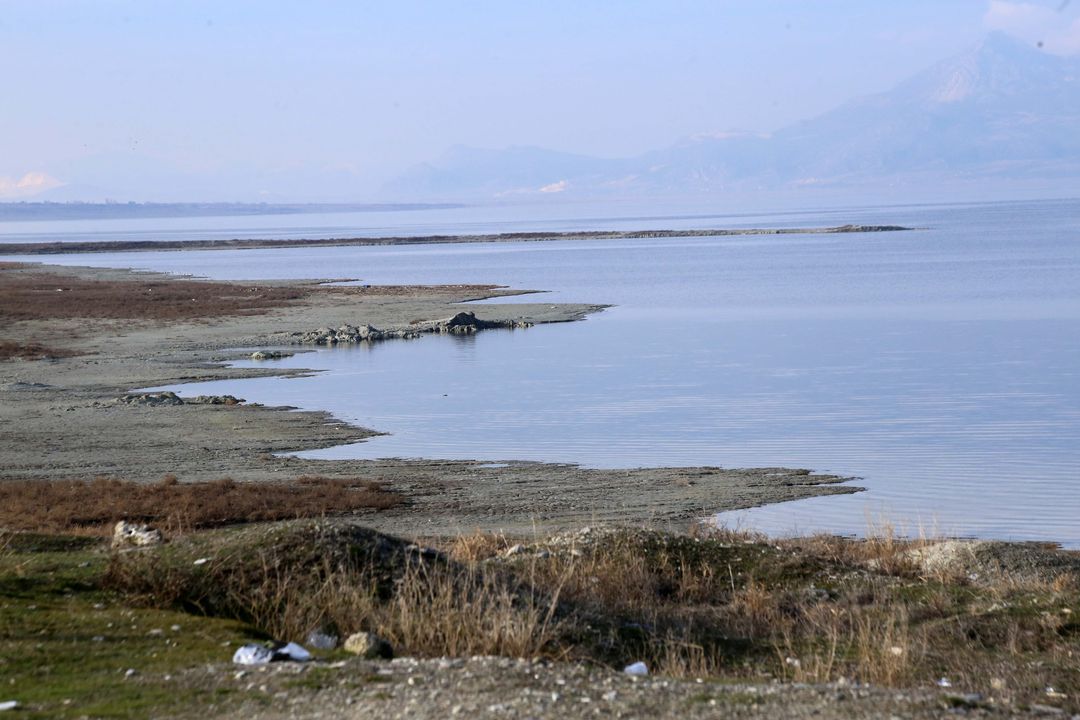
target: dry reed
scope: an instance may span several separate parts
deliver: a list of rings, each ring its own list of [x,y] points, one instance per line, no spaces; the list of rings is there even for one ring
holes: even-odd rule
[[[292,482],[266,482],[240,483],[227,479],[210,482],[182,483],[168,474],[158,483],[145,484],[106,478],[83,481],[10,480],[0,482],[0,526],[15,530],[42,532],[80,532],[94,534],[108,533],[115,522],[122,520],[152,523],[167,531],[179,532],[238,523],[289,519],[385,510],[401,504],[404,498],[376,481],[303,476]]]

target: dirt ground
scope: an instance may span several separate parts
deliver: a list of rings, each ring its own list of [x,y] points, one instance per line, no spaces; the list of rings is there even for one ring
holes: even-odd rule
[[[1037,717],[1052,715],[1057,708],[1025,712],[1016,708],[970,707],[959,697],[927,689],[905,691],[846,683],[821,685],[732,683],[629,676],[604,668],[488,657],[464,659],[403,660],[386,663],[350,661],[319,677],[318,668],[301,666],[272,666],[245,673],[221,673],[218,668],[201,670],[202,677],[184,678],[189,682],[211,682],[215,685],[258,694],[258,699],[226,715],[233,718],[257,717],[278,720],[343,720],[355,718],[549,718],[598,717],[621,718],[778,718],[832,720],[846,718]]]

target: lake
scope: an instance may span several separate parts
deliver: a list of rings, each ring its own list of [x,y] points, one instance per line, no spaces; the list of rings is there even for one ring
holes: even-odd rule
[[[377,218],[321,218],[244,220],[253,236],[280,237],[349,235],[648,227],[816,226],[850,223],[901,224],[918,230],[892,233],[324,248],[49,256],[48,262],[161,270],[223,279],[356,278],[367,283],[491,283],[551,291],[524,300],[612,303],[614,307],[583,322],[461,337],[437,337],[299,354],[276,364],[325,370],[311,377],[211,383],[178,387],[183,394],[230,393],[258,402],[329,410],[339,417],[390,434],[364,442],[305,454],[328,458],[422,457],[573,462],[600,468],[665,465],[792,466],[859,477],[866,493],[783,504],[721,516],[721,522],[779,533],[821,531],[858,534],[882,519],[908,532],[1049,540],[1080,548],[1080,254],[1080,201],[842,208],[819,212],[720,214],[582,207],[562,212],[472,208]],[[0,228],[0,241],[126,238],[235,237],[237,219],[187,219],[177,224],[155,219],[122,232],[89,224]]]

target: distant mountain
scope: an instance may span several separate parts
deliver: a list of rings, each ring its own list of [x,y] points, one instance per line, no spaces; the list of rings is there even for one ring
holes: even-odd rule
[[[995,33],[973,50],[933,66],[887,92],[856,99],[818,117],[790,126],[769,136],[744,134],[696,137],[641,156],[619,160],[600,159],[533,148],[480,150],[457,147],[435,162],[414,168],[386,187],[395,197],[481,198],[561,192],[580,196],[616,192],[700,192],[800,187],[810,185],[839,186],[917,178],[919,182],[945,182],[951,179],[1080,179],[1080,59],[1051,55]]]
[[[53,202],[79,202],[134,201],[145,203],[227,202],[303,203],[308,202],[352,203],[371,195],[371,188],[349,170],[312,164],[263,169],[241,164],[193,168],[169,159],[151,156],[139,152],[111,151],[73,158],[50,169],[51,174],[66,181],[55,188],[32,194],[34,200]],[[10,198],[0,192],[0,200],[17,198]]]
[[[516,146],[501,150],[489,150],[455,146],[434,162],[417,165],[388,185],[387,191],[407,194],[432,195],[452,195],[467,187],[470,193],[497,197],[508,196],[520,193],[555,193],[566,189],[560,182],[566,178],[574,178],[576,183],[599,184],[619,170],[627,161],[602,159],[548,150],[542,148]]]
[[[1052,56],[995,33],[973,51],[930,68],[888,92],[850,102],[827,114],[777,133],[774,141],[783,147],[783,154],[773,161],[786,178],[798,180],[930,170],[980,172],[1031,170],[1066,161],[1076,165],[1080,159],[1080,61]]]

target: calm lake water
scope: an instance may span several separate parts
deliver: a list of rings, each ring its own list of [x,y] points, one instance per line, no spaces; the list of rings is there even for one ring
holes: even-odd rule
[[[545,231],[554,232],[596,229],[669,229],[711,227],[807,226],[807,218],[817,222],[834,215],[838,224],[846,223],[848,208],[763,210],[744,209],[737,212],[718,212],[703,205],[699,199],[680,202],[672,200],[644,205],[638,202],[612,200],[604,203],[557,203],[376,210],[346,212],[243,215],[51,220],[0,221],[0,243],[213,240],[241,238],[330,238]]]
[[[794,213],[670,218],[661,212],[611,215],[580,209],[563,217],[497,218],[428,215],[424,226],[460,232],[530,228],[799,226],[893,222],[923,229],[901,233],[388,247],[112,254],[49,257],[49,262],[162,270],[220,278],[355,277],[369,283],[494,283],[552,291],[526,300],[600,302],[618,306],[581,322],[465,337],[438,337],[300,354],[277,364],[326,370],[316,376],[180,386],[182,394],[231,393],[259,402],[329,410],[341,418],[391,434],[361,443],[305,454],[312,457],[405,457],[545,460],[608,468],[660,465],[795,466],[859,477],[867,493],[784,504],[720,517],[723,522],[780,533],[822,530],[858,534],[882,516],[909,532],[1052,540],[1080,546],[1080,201],[881,207]],[[262,236],[291,233],[274,219],[261,229]],[[391,223],[373,234],[405,233]],[[326,234],[345,234],[340,223]]]

